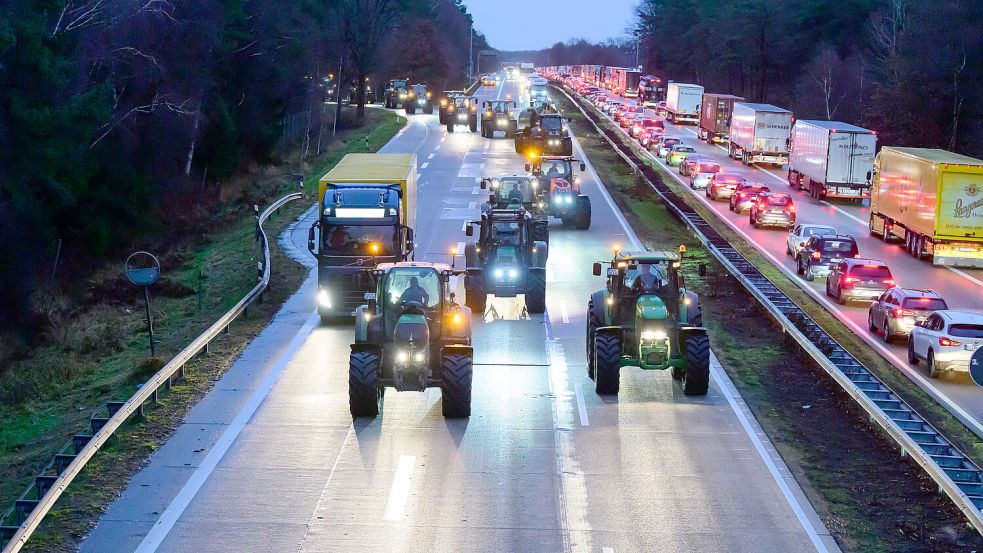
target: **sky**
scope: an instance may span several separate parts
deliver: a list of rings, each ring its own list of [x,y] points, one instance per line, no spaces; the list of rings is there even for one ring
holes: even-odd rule
[[[473,15],[476,29],[485,35],[492,48],[508,51],[541,49],[574,38],[584,38],[596,42],[622,35],[631,22],[633,8],[639,0],[463,0],[469,11]]]

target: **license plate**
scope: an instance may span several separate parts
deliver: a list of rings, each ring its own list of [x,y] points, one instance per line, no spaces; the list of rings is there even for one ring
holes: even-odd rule
[[[971,343],[969,344],[965,344],[965,349],[969,351],[974,351],[978,348],[979,344],[975,343]]]
[[[842,261],[842,258],[833,258],[832,257],[831,262],[836,263],[838,263]]]

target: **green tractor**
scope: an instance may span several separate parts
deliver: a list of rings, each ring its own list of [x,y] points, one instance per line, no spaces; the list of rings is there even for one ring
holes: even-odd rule
[[[618,393],[620,385],[620,367],[637,366],[646,370],[671,370],[672,379],[681,381],[684,395],[706,395],[708,390],[710,351],[707,329],[703,328],[699,297],[686,289],[679,268],[686,246],[680,246],[680,255],[670,252],[620,253],[616,247],[614,257],[607,270],[607,287],[593,293],[588,305],[587,341],[588,376],[595,381],[596,392],[600,395]],[[594,263],[593,271],[594,276],[602,276],[602,263]]]
[[[481,210],[484,215],[494,209],[524,208],[531,216],[530,232],[533,240],[549,243],[549,224],[547,207],[542,196],[539,191],[540,181],[536,178],[525,175],[507,175],[485,178],[480,181],[480,189],[489,191],[488,201],[482,204]]]
[[[446,127],[447,132],[453,133],[457,125],[464,125],[468,127],[471,132],[478,132],[478,124],[477,100],[470,96],[464,95],[457,95],[448,99],[447,106],[442,106],[441,111],[443,123]]]
[[[485,138],[494,138],[495,131],[502,131],[505,138],[513,138],[517,129],[517,122],[515,112],[517,105],[516,101],[503,100],[483,101],[483,110],[481,118],[480,128],[481,136]]]
[[[449,265],[417,262],[382,263],[369,271],[375,283],[375,292],[366,294],[367,304],[356,309],[355,343],[351,345],[349,372],[349,390],[350,410],[353,417],[374,417],[379,414],[386,386],[394,387],[398,391],[423,391],[428,387],[441,387],[443,416],[450,418],[470,417],[472,376],[471,310],[454,302],[455,295],[449,291],[450,276],[465,274]]]
[[[548,255],[548,244],[534,238],[534,226],[547,223],[533,219],[531,213],[520,206],[513,206],[505,209],[492,208],[482,213],[480,221],[469,222],[466,228],[467,237],[473,236],[475,224],[479,226],[480,232],[477,242],[467,244],[465,250],[467,273],[465,284],[468,306],[476,312],[484,313],[488,293],[500,297],[514,297],[524,293],[527,312],[536,314],[544,313],[546,305],[546,263]]]

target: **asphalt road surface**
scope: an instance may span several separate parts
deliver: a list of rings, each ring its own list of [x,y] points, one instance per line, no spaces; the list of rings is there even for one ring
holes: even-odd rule
[[[637,240],[610,203],[590,170],[582,181],[593,202],[593,223],[589,232],[552,227],[548,272],[548,315],[529,316],[516,299],[494,299],[474,328],[475,364],[472,417],[466,420],[445,420],[440,414],[439,391],[387,394],[382,416],[353,423],[348,411],[347,368],[351,326],[318,327],[314,307],[314,279],[308,281],[130,484],[83,543],[82,552],[322,551],[505,552],[839,551],[786,468],[717,364],[707,397],[685,397],[667,373],[623,369],[620,397],[599,398],[586,374],[584,339],[586,301],[604,282],[591,275],[591,261],[609,259],[612,242],[628,245]],[[432,116],[417,115],[382,151],[417,153],[421,178],[418,258],[447,262],[450,248],[466,240],[462,224],[475,216],[482,197],[477,178],[524,170],[510,139],[484,139],[463,129],[449,135]],[[306,256],[306,221],[300,221],[280,242],[293,243],[294,256]],[[516,82],[481,89],[479,98],[521,96]]]
[[[866,199],[862,204],[833,200],[823,201],[810,198],[806,192],[795,191],[788,186],[785,169],[750,167],[728,157],[726,146],[710,145],[698,140],[695,125],[674,125],[665,120],[666,136],[678,137],[696,149],[697,153],[716,160],[724,172],[738,174],[749,181],[765,183],[772,191],[791,193],[796,206],[798,223],[813,223],[831,225],[841,233],[855,236],[861,256],[886,261],[899,285],[912,288],[934,289],[941,294],[951,308],[983,310],[983,270],[948,268],[917,260],[905,252],[903,244],[887,243],[869,235],[867,223],[869,212]],[[940,378],[930,379],[925,363],[915,366],[908,365],[906,354],[907,342],[901,339],[886,345],[879,334],[875,335],[868,331],[867,320],[869,303],[851,303],[844,307],[825,294],[825,278],[817,278],[811,283],[795,274],[795,264],[792,257],[785,255],[786,231],[774,228],[755,229],[749,223],[747,213],[737,214],[730,211],[726,201],[711,201],[702,189],[689,191],[750,243],[858,335],[977,434],[983,437],[983,390],[973,382],[967,373],[946,373]],[[688,186],[688,177],[679,176],[678,169],[657,161]],[[663,119],[650,109],[646,113],[654,118]],[[620,99],[633,104],[633,99]]]

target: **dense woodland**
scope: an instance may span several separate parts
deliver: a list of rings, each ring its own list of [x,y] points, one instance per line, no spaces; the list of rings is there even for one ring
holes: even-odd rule
[[[793,110],[795,117],[842,120],[877,130],[881,144],[944,148],[983,158],[983,2],[976,0],[720,0],[641,0],[636,10],[636,23],[620,48],[631,60],[636,42],[640,42],[640,62],[644,70],[673,80],[703,84],[707,91],[737,94],[752,100],[769,102]],[[557,45],[539,54],[554,64],[608,63],[611,44],[593,45],[573,42]]]
[[[206,216],[221,203],[223,182],[248,167],[274,162],[284,152],[284,121],[308,121],[302,140],[305,154],[316,155],[313,138],[332,139],[319,123],[330,86],[358,81],[381,83],[392,76],[406,76],[438,87],[464,84],[471,19],[460,0],[0,0],[0,291],[0,329],[23,328],[30,334],[37,314],[31,298],[50,282],[58,241],[63,241],[55,286],[85,277],[87,271],[133,247],[176,231],[188,213]],[[359,125],[365,113],[360,107],[339,119],[343,125]],[[476,35],[475,49],[485,47],[483,37]]]

